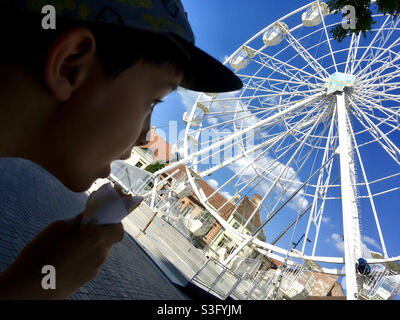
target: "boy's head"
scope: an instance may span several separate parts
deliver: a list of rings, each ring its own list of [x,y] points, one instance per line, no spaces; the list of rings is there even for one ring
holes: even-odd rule
[[[58,178],[72,191],[84,191],[98,178],[108,176],[112,161],[129,157],[132,146],[145,144],[150,125],[151,114],[155,105],[179,85],[197,91],[215,92],[232,91],[241,88],[241,81],[226,68],[194,46],[193,35],[180,2],[173,0],[129,0],[89,1],[73,0],[43,1],[17,0],[9,2],[7,18],[2,20],[3,51],[0,55],[0,83],[4,100],[0,104],[1,119],[10,119],[7,130],[9,139],[14,140],[14,145],[7,148],[9,156],[25,157],[40,164]],[[44,30],[41,22],[46,15],[41,13],[41,7],[52,3],[57,11],[56,30]],[[5,31],[4,26],[10,25],[17,18],[17,24]],[[8,125],[3,121],[4,131]],[[8,155],[4,151],[0,155]]]

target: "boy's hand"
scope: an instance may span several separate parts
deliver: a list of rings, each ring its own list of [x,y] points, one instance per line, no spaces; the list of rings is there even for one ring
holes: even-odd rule
[[[72,220],[60,220],[49,225],[24,248],[14,262],[0,277],[0,299],[64,299],[98,274],[112,247],[123,239],[124,233],[122,223],[104,226],[81,225],[82,213]],[[46,290],[42,288],[42,279],[47,275],[41,273],[44,265],[53,265],[56,272],[56,289],[50,289]]]

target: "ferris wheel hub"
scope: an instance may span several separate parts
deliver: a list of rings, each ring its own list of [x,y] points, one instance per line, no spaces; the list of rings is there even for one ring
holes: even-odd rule
[[[327,94],[333,93],[334,92],[339,91],[343,92],[345,88],[352,88],[354,84],[355,80],[355,76],[353,75],[343,73],[339,72],[335,72],[330,76],[326,79],[326,83],[325,87],[327,88]]]

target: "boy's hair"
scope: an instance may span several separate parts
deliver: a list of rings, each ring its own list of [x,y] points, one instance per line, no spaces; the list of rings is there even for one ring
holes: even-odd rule
[[[122,72],[141,60],[161,65],[168,63],[175,67],[177,72],[184,72],[189,61],[186,55],[166,37],[158,34],[137,29],[123,27],[116,25],[65,19],[58,17],[55,30],[44,30],[41,25],[42,16],[30,14],[24,15],[11,12],[5,14],[3,19],[0,19],[0,34],[1,38],[0,65],[12,65],[20,66],[32,73],[36,77],[42,78],[42,72],[47,54],[52,44],[58,36],[68,29],[76,27],[85,27],[93,33],[96,41],[96,53],[102,63],[105,72],[108,77],[116,77]]]

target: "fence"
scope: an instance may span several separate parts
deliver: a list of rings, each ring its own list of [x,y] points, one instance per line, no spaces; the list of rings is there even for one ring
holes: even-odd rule
[[[371,272],[367,275],[359,275],[358,279],[359,291],[359,295],[362,299],[369,300],[387,300],[391,299],[396,296],[400,288],[400,275],[395,274],[393,271],[387,269],[381,265],[373,265],[371,268]]]
[[[225,299],[230,296],[233,291],[237,286],[241,279],[241,277],[213,258],[209,258],[206,262],[194,276],[191,281],[204,288],[206,291],[211,293],[222,299]]]

